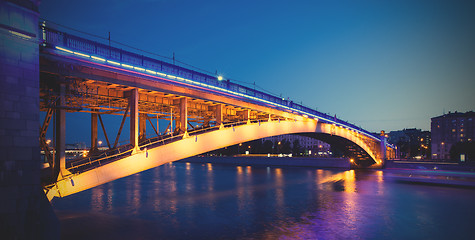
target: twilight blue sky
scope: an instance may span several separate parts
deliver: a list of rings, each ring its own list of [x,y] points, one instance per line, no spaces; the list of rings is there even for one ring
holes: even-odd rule
[[[41,0],[40,17],[86,32],[106,37],[110,31],[112,39],[148,51],[171,57],[174,51],[177,59],[213,72],[217,71],[228,78],[257,84],[269,91],[333,115],[361,126],[371,131],[388,131],[415,127],[430,131],[430,118],[449,111],[466,111],[475,110],[475,1],[401,0],[379,0],[247,1],[126,0],[118,1],[96,0],[67,1],[59,0]]]

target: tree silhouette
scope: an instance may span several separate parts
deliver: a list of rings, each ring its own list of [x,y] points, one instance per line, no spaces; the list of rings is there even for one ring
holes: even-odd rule
[[[296,139],[293,141],[293,145],[292,150],[293,155],[300,155],[300,154],[302,150],[302,148],[298,139]]]

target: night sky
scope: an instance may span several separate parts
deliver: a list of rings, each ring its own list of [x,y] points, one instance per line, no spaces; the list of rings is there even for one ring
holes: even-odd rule
[[[329,0],[323,1],[223,1],[137,0],[108,1],[104,0],[41,0],[40,17],[79,30],[107,38],[109,31],[113,40],[162,55],[171,57],[175,53],[176,59],[209,71],[223,74],[226,78],[255,84],[271,92],[282,96],[353,123],[370,131],[388,131],[414,127],[430,131],[430,118],[452,111],[466,112],[475,109],[475,1],[404,0],[384,1]]]

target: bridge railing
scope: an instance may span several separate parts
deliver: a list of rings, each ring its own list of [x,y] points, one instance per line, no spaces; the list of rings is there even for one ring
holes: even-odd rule
[[[133,149],[131,144],[126,144],[113,149],[111,149],[101,153],[99,155],[89,156],[69,161],[67,164],[67,169],[72,172],[83,172],[99,166],[119,160],[128,156],[132,153]],[[170,143],[183,139],[184,134],[165,134],[167,135],[162,135],[148,139],[139,143],[139,148],[142,150],[150,149]],[[219,130],[221,126],[210,126],[210,127],[191,130],[188,133],[189,137],[191,137],[204,133],[212,131]],[[223,128],[232,128],[237,126],[244,125],[248,123],[247,121],[242,121],[240,122],[235,122],[223,124]],[[256,123],[265,122],[264,120],[255,120],[250,123]],[[271,121],[276,121],[279,119],[271,119]]]
[[[75,54],[79,57],[86,57],[93,61],[99,61],[126,66],[130,69],[139,71],[141,74],[154,73],[178,82],[189,82],[212,89],[214,91],[220,91],[224,93],[230,93],[238,98],[244,97],[248,101],[266,105],[282,110],[301,114],[316,118],[323,122],[336,124],[353,130],[379,141],[379,139],[367,131],[355,125],[337,118],[289,100],[267,93],[226,80],[219,81],[218,76],[213,76],[208,74],[182,67],[168,62],[159,60],[146,56],[127,51],[105,44],[90,40],[41,25],[40,26],[40,32],[42,32],[42,47],[52,49],[60,49]]]

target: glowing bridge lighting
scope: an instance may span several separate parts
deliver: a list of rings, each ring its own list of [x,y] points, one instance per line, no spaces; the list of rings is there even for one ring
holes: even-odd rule
[[[71,53],[75,53],[73,51],[60,47],[56,46],[55,48],[62,51],[67,52],[73,54]]]
[[[106,62],[111,64],[120,66],[121,64],[120,63],[109,60],[106,60],[108,61]]]
[[[94,56],[91,56],[91,58],[96,60],[105,62],[106,60],[103,58],[98,57]]]
[[[73,52],[74,54],[84,57],[88,58],[91,56],[78,52]]]
[[[23,38],[30,39],[33,38],[25,34],[18,32],[10,30],[9,31],[10,33],[17,36]]]
[[[216,78],[220,81],[224,80],[223,79],[223,76],[220,75]]]

